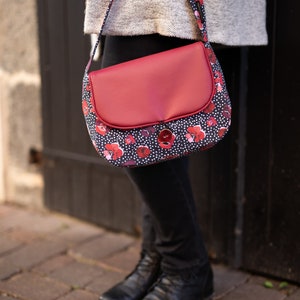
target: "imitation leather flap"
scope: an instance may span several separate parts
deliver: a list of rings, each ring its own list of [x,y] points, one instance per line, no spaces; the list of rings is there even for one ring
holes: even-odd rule
[[[90,72],[89,77],[93,96],[92,99],[95,111],[98,117],[102,122],[111,127],[125,129],[148,126],[177,119],[194,114],[201,111],[210,103],[214,89],[214,81],[210,63],[205,50],[204,46],[200,41],[186,46],[162,52],[116,65],[96,71]]]

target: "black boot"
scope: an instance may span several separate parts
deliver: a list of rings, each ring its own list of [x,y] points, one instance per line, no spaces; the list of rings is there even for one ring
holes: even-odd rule
[[[113,287],[100,296],[100,300],[141,300],[146,295],[148,290],[154,283],[158,278],[160,274],[160,257],[157,253],[153,254],[142,253],[141,258],[133,272],[128,275],[124,280]]]
[[[211,267],[207,266],[208,267],[203,268],[196,274],[172,275],[163,273],[144,299],[142,300],[203,300],[210,299],[210,297],[213,293],[213,275]]]

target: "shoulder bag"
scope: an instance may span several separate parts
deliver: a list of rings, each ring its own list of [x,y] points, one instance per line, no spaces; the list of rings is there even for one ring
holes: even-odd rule
[[[96,45],[85,70],[83,81],[82,100],[82,107],[88,131],[93,144],[99,155],[113,165],[120,167],[135,167],[158,163],[162,161],[172,159],[212,147],[223,138],[229,129],[231,117],[231,105],[221,67],[207,38],[204,6],[202,0],[188,0],[194,13],[201,34],[202,40],[188,45],[122,63],[89,73],[90,66],[102,35],[103,29],[113,2],[110,0],[109,6],[100,31]]]

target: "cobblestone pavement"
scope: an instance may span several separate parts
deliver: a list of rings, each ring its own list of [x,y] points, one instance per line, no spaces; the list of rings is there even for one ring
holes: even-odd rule
[[[96,226],[86,223],[64,215],[46,211],[37,211],[6,205],[0,205],[0,300],[10,300],[14,299],[25,300],[89,300],[98,299],[98,295],[123,278],[135,265],[139,257],[140,241],[124,234],[112,233]],[[213,299],[232,300],[300,300],[300,288],[290,284],[283,289],[279,288],[279,282],[256,276],[220,265],[214,265],[216,291]],[[266,279],[273,283],[273,288],[268,288],[264,286]]]

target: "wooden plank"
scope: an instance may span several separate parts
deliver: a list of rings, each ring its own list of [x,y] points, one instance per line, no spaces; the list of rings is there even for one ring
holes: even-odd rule
[[[137,224],[134,223],[135,219],[133,214],[136,212],[135,205],[134,196],[135,198],[134,188],[129,180],[125,174],[119,170],[120,174],[119,176],[115,176],[112,181],[112,210],[113,208],[112,215],[112,222],[114,229],[124,231],[128,233],[132,234],[136,233]]]
[[[52,177],[52,189],[51,198],[52,196],[51,203],[51,209],[64,213],[69,214],[71,213],[71,201],[72,197],[71,182],[71,165],[58,159],[53,159],[52,162],[51,171],[53,172]]]
[[[48,17],[49,39],[50,40],[49,47],[49,60],[50,88],[51,94],[50,101],[47,102],[46,106],[48,113],[48,117],[46,121],[49,119],[52,125],[50,138],[52,147],[61,149],[68,150],[70,142],[69,136],[70,128],[70,123],[68,109],[68,102],[70,90],[68,83],[69,74],[68,69],[69,62],[67,58],[68,52],[68,38],[66,29],[67,25],[67,14],[65,1],[59,0],[47,0],[48,6]]]
[[[113,213],[112,203],[111,182],[112,178],[111,175],[105,172],[105,167],[93,166],[91,173],[91,186],[90,196],[91,194],[90,207],[91,211],[90,214],[90,220],[95,223],[99,225],[104,226],[108,228],[112,228],[112,211]]]
[[[74,216],[85,220],[89,220],[90,214],[90,208],[91,196],[90,192],[91,186],[91,172],[92,166],[88,164],[79,162],[73,162],[70,172],[72,173],[70,174],[71,180],[71,184],[70,188],[72,192],[72,196],[70,200],[70,213]]]
[[[84,1],[79,1],[67,0],[68,24],[66,29],[68,33],[68,55],[66,58],[68,61],[69,72],[68,84],[70,87],[69,99],[68,99],[70,127],[70,149],[83,154],[87,153],[92,146],[88,135],[81,107],[81,96],[82,80],[84,69],[89,57],[89,37],[83,35],[84,8],[85,9]],[[95,150],[93,153],[96,155]]]
[[[42,119],[48,121],[43,123],[43,146],[46,147],[51,144],[50,138],[51,134],[51,120],[48,115],[48,103],[52,103],[50,102],[51,96],[49,66],[50,62],[49,53],[49,29],[48,22],[49,24],[48,15],[48,1],[38,0],[37,3],[38,20],[39,38],[39,49],[40,63],[41,79],[42,83],[41,85],[42,107]]]
[[[271,47],[266,48],[256,48],[250,49],[249,56],[249,90],[247,136],[247,155],[245,196],[244,236],[245,236],[243,247],[244,248],[243,263],[244,267],[255,270],[260,269],[261,261],[257,260],[265,260],[261,251],[267,243],[265,239],[265,229],[267,225],[267,216],[270,186],[269,177],[270,153],[271,117],[271,109],[273,100],[271,94],[272,88],[272,63],[270,58],[272,51]]]

